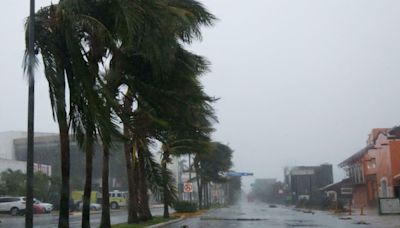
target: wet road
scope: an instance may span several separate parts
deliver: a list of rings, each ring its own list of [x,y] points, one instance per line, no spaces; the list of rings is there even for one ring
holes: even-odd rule
[[[47,228],[52,228],[57,227],[58,223],[58,214],[45,214],[43,215],[35,215],[34,220],[34,227]],[[16,217],[5,215],[1,215],[0,219],[3,223],[0,223],[0,228],[10,228],[8,227],[17,228],[24,227],[24,216],[14,216]],[[127,220],[127,210],[117,210],[115,211],[111,211],[111,223],[114,224],[125,223]],[[70,227],[81,227],[81,213],[76,213],[70,216]],[[99,227],[101,216],[100,211],[95,213],[91,214],[91,227]],[[158,216],[162,215],[163,211],[163,208],[152,208],[151,210],[153,215]]]
[[[354,224],[362,221],[357,219],[345,220],[341,220],[339,216],[333,215],[327,212],[315,211],[312,213],[304,213],[312,211],[300,211],[285,207],[279,206],[276,208],[271,208],[266,204],[245,203],[234,207],[211,210],[199,218],[188,219],[171,225],[167,228],[201,228],[205,227],[220,228],[251,228],[256,227],[281,228],[304,227],[315,227],[338,228],[354,228],[387,227],[376,224]],[[391,227],[397,227],[399,223],[397,223],[397,226],[388,226]]]

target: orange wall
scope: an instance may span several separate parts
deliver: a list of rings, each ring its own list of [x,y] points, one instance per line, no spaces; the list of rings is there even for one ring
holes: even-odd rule
[[[367,189],[365,185],[359,185],[354,187],[353,188],[353,207],[356,208],[366,207],[368,205],[367,196]]]
[[[394,141],[390,141],[390,150],[391,162],[392,174],[392,178],[397,175],[400,174],[400,140],[396,140]]]

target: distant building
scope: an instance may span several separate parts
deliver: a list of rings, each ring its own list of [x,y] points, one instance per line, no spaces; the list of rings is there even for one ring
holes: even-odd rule
[[[60,153],[59,137],[57,133],[52,135],[40,136],[35,136],[34,141],[35,163],[37,163],[51,166],[53,175],[57,176],[61,176],[61,168],[60,164],[61,160]],[[122,143],[114,143],[112,148],[110,150],[110,172],[110,186],[111,190],[126,190],[127,188],[125,158]],[[85,173],[85,155],[72,136],[70,139],[70,175],[72,188],[76,188],[75,190],[83,189]],[[96,143],[94,146],[93,169],[93,186],[95,190],[99,190],[102,184],[101,180],[102,160],[103,153],[101,144]],[[15,152],[15,159],[19,161],[26,161],[27,149],[27,140],[25,136],[24,138],[13,139],[13,143]]]
[[[19,170],[25,173],[26,171],[26,162],[16,159],[15,152],[15,147],[14,140],[20,138],[26,137],[27,136],[26,132],[18,131],[9,131],[5,132],[0,132],[0,173],[9,169],[13,171]],[[50,165],[42,164],[36,160],[34,164],[34,172],[40,171],[50,176],[52,175],[52,170]],[[49,133],[35,133],[36,136],[54,135]]]
[[[271,203],[283,203],[284,199],[283,184],[275,179],[271,178],[264,178],[262,179],[255,179],[254,183],[250,186],[252,186],[251,194],[250,192],[249,196],[251,199],[255,199],[266,202]]]
[[[353,206],[357,207],[376,206],[377,200],[380,197],[400,197],[400,128],[397,127],[392,129],[386,128],[379,128],[373,129],[369,135],[366,146],[339,164],[339,166],[345,169],[351,181],[353,189]]]
[[[324,164],[319,166],[298,166],[287,168],[285,168],[285,183],[287,190],[292,197],[292,201],[295,203],[300,200],[304,199],[309,200],[313,198],[320,198],[321,196],[320,188],[333,183],[333,173],[331,164]]]
[[[276,179],[270,178],[258,178],[260,179],[255,179],[254,183],[252,184],[252,188],[255,193],[257,194],[272,195],[274,190],[274,187],[277,182]]]
[[[23,131],[8,131],[4,132],[0,132],[0,158],[2,159],[15,160],[15,155],[14,140],[20,138],[25,138],[27,137],[27,133]],[[54,135],[53,133],[35,133],[35,136],[45,136]]]

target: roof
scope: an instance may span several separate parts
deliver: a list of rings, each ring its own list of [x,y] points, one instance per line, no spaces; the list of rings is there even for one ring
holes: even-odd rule
[[[374,145],[370,144],[360,150],[356,153],[351,156],[342,162],[337,166],[342,167],[344,167],[350,164],[352,164],[361,159],[369,150],[374,148]]]
[[[387,136],[391,129],[387,128],[375,128],[373,129],[372,129],[368,139],[369,144],[368,145],[349,157],[338,165],[339,167],[343,167],[354,163],[363,157],[369,150],[374,148],[376,141],[378,138],[380,134],[385,134],[383,135]]]
[[[395,138],[400,138],[400,126],[396,126],[394,127],[391,129],[390,129],[388,133],[389,133],[390,137]]]
[[[325,191],[327,191],[333,189],[338,186],[349,186],[351,182],[352,181],[348,178],[346,179],[342,179],[341,181],[327,185],[321,188],[320,189],[320,190]]]

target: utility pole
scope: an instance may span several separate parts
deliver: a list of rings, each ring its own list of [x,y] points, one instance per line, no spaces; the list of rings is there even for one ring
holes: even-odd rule
[[[28,62],[28,66],[27,70],[29,83],[28,98],[28,120],[27,143],[27,158],[26,181],[26,202],[25,225],[26,228],[33,228],[33,190],[34,182],[33,184],[34,174],[33,166],[34,160],[34,102],[34,60],[35,56],[34,49],[34,26],[35,22],[34,18],[35,10],[35,0],[30,0],[30,6],[29,27]]]

